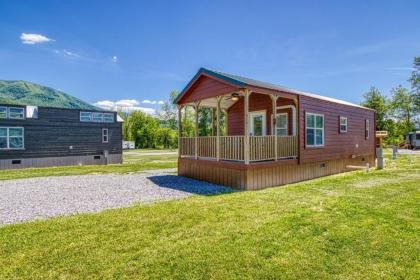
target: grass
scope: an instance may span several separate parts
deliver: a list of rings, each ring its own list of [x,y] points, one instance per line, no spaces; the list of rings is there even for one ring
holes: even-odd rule
[[[410,156],[401,156],[395,163],[388,162],[388,168],[367,173],[360,171],[336,175],[281,187],[252,192],[238,192],[216,196],[194,196],[183,200],[136,206],[128,208],[7,226],[0,228],[0,278],[61,278],[65,279],[86,278],[193,279],[412,279],[417,279],[420,274],[419,258],[420,254],[420,157]]]
[[[125,152],[130,154],[145,153],[176,153],[177,151],[177,149],[135,149],[131,150],[126,150]]]
[[[35,177],[60,176],[94,174],[117,173],[122,173],[135,172],[147,170],[171,168],[176,168],[177,154],[155,154],[151,155],[145,154],[141,149],[128,152],[124,151],[123,164],[99,165],[72,166],[58,167],[36,168],[8,170],[0,170],[0,180],[4,180],[24,178]],[[161,150],[162,153],[167,153],[167,150]],[[154,153],[158,153],[158,151],[154,151]]]

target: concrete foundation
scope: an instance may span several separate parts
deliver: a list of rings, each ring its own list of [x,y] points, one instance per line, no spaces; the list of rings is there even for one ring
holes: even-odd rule
[[[36,167],[66,166],[77,165],[96,165],[113,164],[117,164],[122,163],[122,154],[108,154],[107,159],[104,155],[99,154],[99,155],[70,156],[60,157],[54,157],[32,158],[24,158],[6,159],[0,160],[0,170],[7,169],[14,169]]]

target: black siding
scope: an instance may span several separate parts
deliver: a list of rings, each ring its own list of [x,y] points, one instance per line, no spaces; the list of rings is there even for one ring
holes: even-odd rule
[[[94,155],[102,154],[105,149],[111,154],[122,154],[122,123],[116,121],[116,114],[114,115],[115,123],[103,123],[81,122],[79,119],[80,111],[90,111],[86,110],[63,109],[53,108],[46,108],[38,107],[38,119],[28,119],[20,120],[0,119],[0,127],[24,127],[24,150],[0,150],[0,159],[29,158],[71,156]],[[109,143],[102,143],[102,128],[108,128],[109,132]],[[68,148],[72,145],[73,149]]]

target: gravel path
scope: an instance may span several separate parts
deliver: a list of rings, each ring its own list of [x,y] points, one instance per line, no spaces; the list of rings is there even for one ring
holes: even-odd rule
[[[176,170],[157,170],[123,175],[119,174],[110,174],[36,178],[0,181],[0,224],[10,224],[56,216],[90,212],[96,212],[106,209],[127,207],[139,202],[147,203],[162,200],[180,199],[195,194],[209,195],[227,192],[232,190],[221,186],[177,176],[172,172]]]

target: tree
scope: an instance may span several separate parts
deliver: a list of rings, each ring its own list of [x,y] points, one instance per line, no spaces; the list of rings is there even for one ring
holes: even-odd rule
[[[182,110],[182,137],[193,137],[195,134],[195,110],[190,106],[184,106]]]
[[[390,106],[391,114],[398,126],[399,133],[403,136],[407,133],[413,130],[415,127],[413,120],[415,109],[414,100],[412,96],[409,91],[401,86],[399,86],[391,90],[391,101]]]
[[[177,97],[179,93],[175,90],[172,90],[169,95],[169,100],[165,101],[158,112],[158,117],[161,121],[162,122],[162,126],[165,127],[175,130],[177,130],[178,121],[177,118],[177,107],[174,103],[175,98]]]
[[[124,119],[122,116],[121,112],[117,112],[118,115],[122,118],[123,118],[124,121],[122,123],[122,139],[125,141],[129,140],[129,132],[128,127],[129,129],[128,122],[128,114]]]
[[[169,128],[159,128],[157,131],[156,135],[157,137],[157,141],[159,144],[159,146],[163,146],[162,147],[167,149],[171,148],[176,148],[178,143],[177,138],[177,133],[176,131]]]
[[[211,121],[211,109],[207,108],[199,108],[199,121],[198,125],[199,133],[200,136],[209,136],[211,133],[211,127],[210,129]]]
[[[420,116],[419,118],[420,112],[420,56],[414,58],[414,64],[413,62],[414,69],[409,80],[411,82],[412,90],[411,94],[413,101],[415,109],[415,114],[414,118],[419,122],[420,122]]]
[[[157,119],[151,116],[139,111],[135,111],[129,115],[127,119],[128,124],[128,136],[129,140],[135,141],[136,148],[156,148],[158,143],[157,142],[157,136],[156,132],[159,127],[159,123]]]
[[[384,130],[385,128],[385,123],[387,116],[389,108],[387,98],[381,94],[379,90],[375,87],[371,87],[369,91],[365,93],[364,93],[363,97],[364,99],[362,103],[363,106],[373,109],[376,111],[376,129],[379,130]]]
[[[412,96],[408,90],[400,85],[400,86],[396,87],[391,90],[391,100],[390,107],[392,116],[400,120],[404,120],[408,123],[412,122],[412,118],[415,110],[414,101]]]

